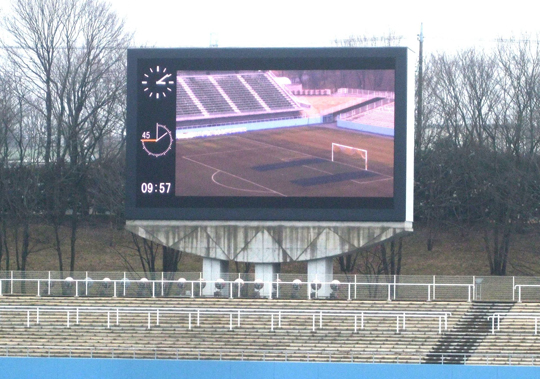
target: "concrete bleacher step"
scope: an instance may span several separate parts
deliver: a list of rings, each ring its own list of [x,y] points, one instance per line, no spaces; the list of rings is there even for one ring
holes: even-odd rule
[[[490,363],[507,364],[510,362],[513,364],[540,364],[540,336],[534,334],[534,323],[533,319],[527,318],[502,318],[500,328],[493,333],[490,329],[484,340],[477,348],[477,353],[485,355],[485,357],[475,360],[472,358],[474,362],[489,359]],[[540,304],[536,303],[515,303],[511,310],[512,315],[529,314],[538,314],[540,317]]]
[[[491,330],[491,322],[487,317],[495,312],[505,312],[510,310],[514,304],[510,303],[482,302],[474,302],[468,311],[463,314],[459,322],[455,323],[450,331],[444,334],[438,342],[425,358],[423,363],[442,363],[443,361],[448,364],[465,364],[465,357],[472,355]]]
[[[365,328],[354,334],[352,321],[337,317],[325,319],[321,329],[316,318],[316,330],[312,331],[313,317],[284,317],[280,328],[270,331],[270,321],[258,316],[242,317],[241,327],[237,327],[235,317],[233,321],[234,331],[229,331],[229,317],[224,315],[201,317],[201,326],[188,330],[187,317],[161,315],[159,327],[152,316],[151,329],[147,328],[148,319],[146,314],[120,315],[120,325],[115,325],[116,317],[111,316],[111,329],[107,328],[107,317],[102,314],[83,314],[77,326],[74,315],[70,315],[71,327],[66,329],[66,313],[57,312],[40,315],[40,325],[31,322],[30,327],[26,327],[26,315],[23,311],[13,319],[0,312],[0,340],[14,348],[22,346],[61,346],[65,349],[50,349],[50,354],[66,356],[69,347],[81,347],[82,351],[72,350],[72,356],[88,356],[90,349],[95,348],[94,356],[110,357],[113,350],[102,350],[106,348],[114,349],[114,356],[139,357],[173,357],[179,353],[181,359],[220,359],[218,350],[222,350],[221,359],[261,359],[261,352],[249,353],[255,350],[268,350],[268,359],[279,359],[282,350],[290,351],[290,359],[306,360],[305,351],[312,351],[317,354],[309,359],[328,361],[329,357],[325,351],[331,352],[332,361],[350,361],[352,356],[354,361],[372,361],[374,356],[366,357],[362,355],[367,349],[373,352],[380,351],[382,356],[374,359],[378,361],[395,361],[396,357],[389,359],[383,357],[389,353],[400,354],[399,360],[418,362],[418,354],[427,353],[440,337],[438,333],[438,320],[407,319],[407,329],[396,333],[396,318],[365,320]],[[457,322],[470,305],[462,303],[432,302],[370,302],[310,300],[303,301],[256,299],[202,299],[180,298],[155,299],[117,298],[21,297],[3,296],[1,300],[2,305],[76,307],[220,308],[235,309],[296,309],[421,311],[436,310],[452,311],[452,317],[448,320],[449,328]],[[140,351],[126,350],[126,346],[144,349]],[[153,352],[143,350],[154,347],[158,350]],[[173,352],[164,349],[179,349],[187,349]],[[21,347],[20,354],[26,354]],[[31,353],[40,354],[39,350]]]

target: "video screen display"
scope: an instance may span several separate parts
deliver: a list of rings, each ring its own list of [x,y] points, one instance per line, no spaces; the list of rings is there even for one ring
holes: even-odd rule
[[[328,220],[332,221],[371,220],[404,220],[406,135],[407,122],[406,49],[334,49],[135,49],[128,52],[127,218],[142,219],[230,220]]]

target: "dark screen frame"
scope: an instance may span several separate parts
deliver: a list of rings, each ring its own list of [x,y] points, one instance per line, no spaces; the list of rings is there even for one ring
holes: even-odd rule
[[[407,168],[407,155],[414,152],[408,151],[407,136],[407,125],[409,101],[408,76],[408,49],[403,47],[382,48],[239,48],[129,49],[127,67],[126,182],[126,219],[131,220],[166,220],[309,221],[405,221],[407,202],[406,196]],[[155,166],[139,162],[137,152],[139,140],[138,122],[150,112],[162,117],[161,109],[168,107],[167,103],[141,111],[140,74],[149,64],[171,67],[175,70],[212,71],[259,70],[338,70],[395,69],[394,190],[394,198],[303,197],[291,198],[257,197],[175,197],[174,192],[166,196],[143,196],[138,192],[142,176],[151,175],[149,181],[170,181],[171,163]]]

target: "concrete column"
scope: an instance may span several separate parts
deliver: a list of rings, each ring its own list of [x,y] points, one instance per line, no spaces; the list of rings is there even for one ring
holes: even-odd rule
[[[326,258],[313,260],[308,261],[308,281],[310,285],[314,280],[318,280],[322,283],[325,282],[330,283],[333,279],[333,258]],[[321,286],[320,290],[318,292],[318,297],[329,297],[331,292],[329,284],[326,284]]]
[[[270,297],[271,292],[272,288],[271,282],[275,280],[277,275],[280,271],[280,264],[264,263],[255,263],[255,280],[262,280],[264,283],[264,287],[260,291],[260,297]]]
[[[216,259],[208,258],[203,258],[203,268],[202,273],[203,277],[207,283],[203,291],[203,296],[214,296],[214,292],[217,291],[213,282],[219,279],[225,279],[226,276],[228,276],[229,265],[228,261]],[[228,296],[229,292],[229,286],[228,285],[221,291],[224,296]],[[208,281],[213,281],[211,283]]]

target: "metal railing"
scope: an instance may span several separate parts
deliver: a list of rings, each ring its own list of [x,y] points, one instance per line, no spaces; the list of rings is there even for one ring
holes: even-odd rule
[[[493,354],[477,353],[471,354],[445,353],[438,354],[418,352],[403,353],[392,351],[348,351],[326,350],[290,350],[248,349],[201,349],[142,347],[84,347],[39,345],[27,346],[18,346],[0,346],[0,357],[36,357],[97,358],[150,359],[187,360],[269,361],[298,362],[331,362],[420,364],[428,362],[434,364],[461,363],[467,365],[526,365],[535,366],[540,363],[540,356],[532,354]]]
[[[396,300],[400,290],[409,289],[414,300],[434,301],[436,291],[446,288],[459,289],[466,289],[455,299],[471,302],[475,296],[475,284],[451,283],[400,283],[396,281],[384,283],[376,282],[353,282],[343,283],[336,280],[329,282],[322,282],[317,280],[310,282],[303,282],[299,280],[285,281],[278,279],[268,282],[258,280],[246,281],[241,279],[229,280],[187,280],[183,278],[176,280],[159,279],[151,280],[144,278],[137,280],[131,280],[126,277],[119,279],[106,278],[97,280],[88,276],[83,279],[74,279],[70,277],[64,279],[15,278],[12,274],[12,278],[0,279],[0,296],[7,294],[13,295],[21,293],[23,288],[25,294],[39,296],[49,296],[58,295],[80,297],[78,296],[139,297],[158,297],[175,296],[192,298],[208,296],[237,298],[258,297],[279,298],[314,299],[325,297],[336,299],[340,298],[350,300],[357,299],[359,292],[370,292],[376,294],[373,297],[391,301]],[[323,292],[322,288],[331,289]],[[210,291],[204,290],[207,285]],[[17,286],[20,290],[16,291]]]
[[[517,301],[522,303],[522,289],[536,289],[536,293],[534,297],[537,298],[540,293],[540,285],[538,284],[518,284],[513,286],[514,296],[515,298],[515,293],[517,289],[518,297]]]
[[[341,114],[338,117],[338,119],[345,120],[349,118],[366,112],[376,110],[374,109],[380,108],[394,101],[393,99],[383,99],[375,102],[352,110]]]
[[[379,91],[369,90],[350,88],[340,88],[337,90],[337,94],[342,95],[367,95],[383,97],[394,99],[395,97],[395,92],[391,91]]]
[[[182,315],[187,316],[188,330],[193,330],[193,323],[199,328],[202,315],[221,315],[228,318],[229,328],[231,332],[236,327],[240,328],[242,319],[251,316],[256,316],[259,328],[265,321],[265,315],[271,331],[282,327],[284,318],[309,317],[312,321],[311,331],[315,332],[318,328],[323,330],[323,320],[333,320],[337,318],[354,320],[354,332],[365,329],[365,318],[396,318],[396,333],[407,329],[407,319],[413,318],[438,319],[438,333],[440,334],[448,329],[448,319],[452,313],[444,311],[347,311],[315,309],[311,310],[301,309],[282,309],[216,308],[173,308],[151,307],[79,307],[57,306],[0,306],[0,319],[3,313],[19,313],[26,314],[26,327],[31,328],[33,318],[37,325],[41,324],[41,316],[46,313],[66,314],[65,327],[70,328],[73,324],[72,317],[76,318],[74,325],[79,325],[83,314],[102,314],[107,316],[107,329],[111,329],[111,318],[115,318],[114,324],[119,326],[121,316],[136,314],[147,316],[147,329],[151,329],[152,325],[160,326],[160,320],[167,315]],[[178,322],[178,317],[173,318]]]
[[[350,300],[407,300],[428,301],[432,300],[455,301],[529,301],[540,302],[540,277],[461,276],[395,275],[350,275],[336,274],[329,276],[320,275],[318,285],[323,285],[320,290],[313,291],[314,280],[305,274],[276,274],[271,281],[263,282],[264,289],[261,291],[256,289],[258,278],[253,274],[223,273],[224,287],[218,291],[214,288],[218,281],[204,280],[202,272],[150,273],[124,272],[73,272],[70,279],[56,271],[40,272],[0,271],[0,294],[43,296],[118,296],[141,297],[181,297],[218,296],[250,298],[257,296],[288,299],[305,299],[327,297]],[[337,291],[330,291],[329,287],[334,281],[338,282]],[[200,286],[207,286],[202,292]]]
[[[492,322],[491,333],[495,334],[496,329],[499,332],[500,328],[501,319],[522,319],[534,321],[534,335],[538,335],[538,328],[540,316],[540,313],[515,312],[513,313],[495,313],[487,317]]]

